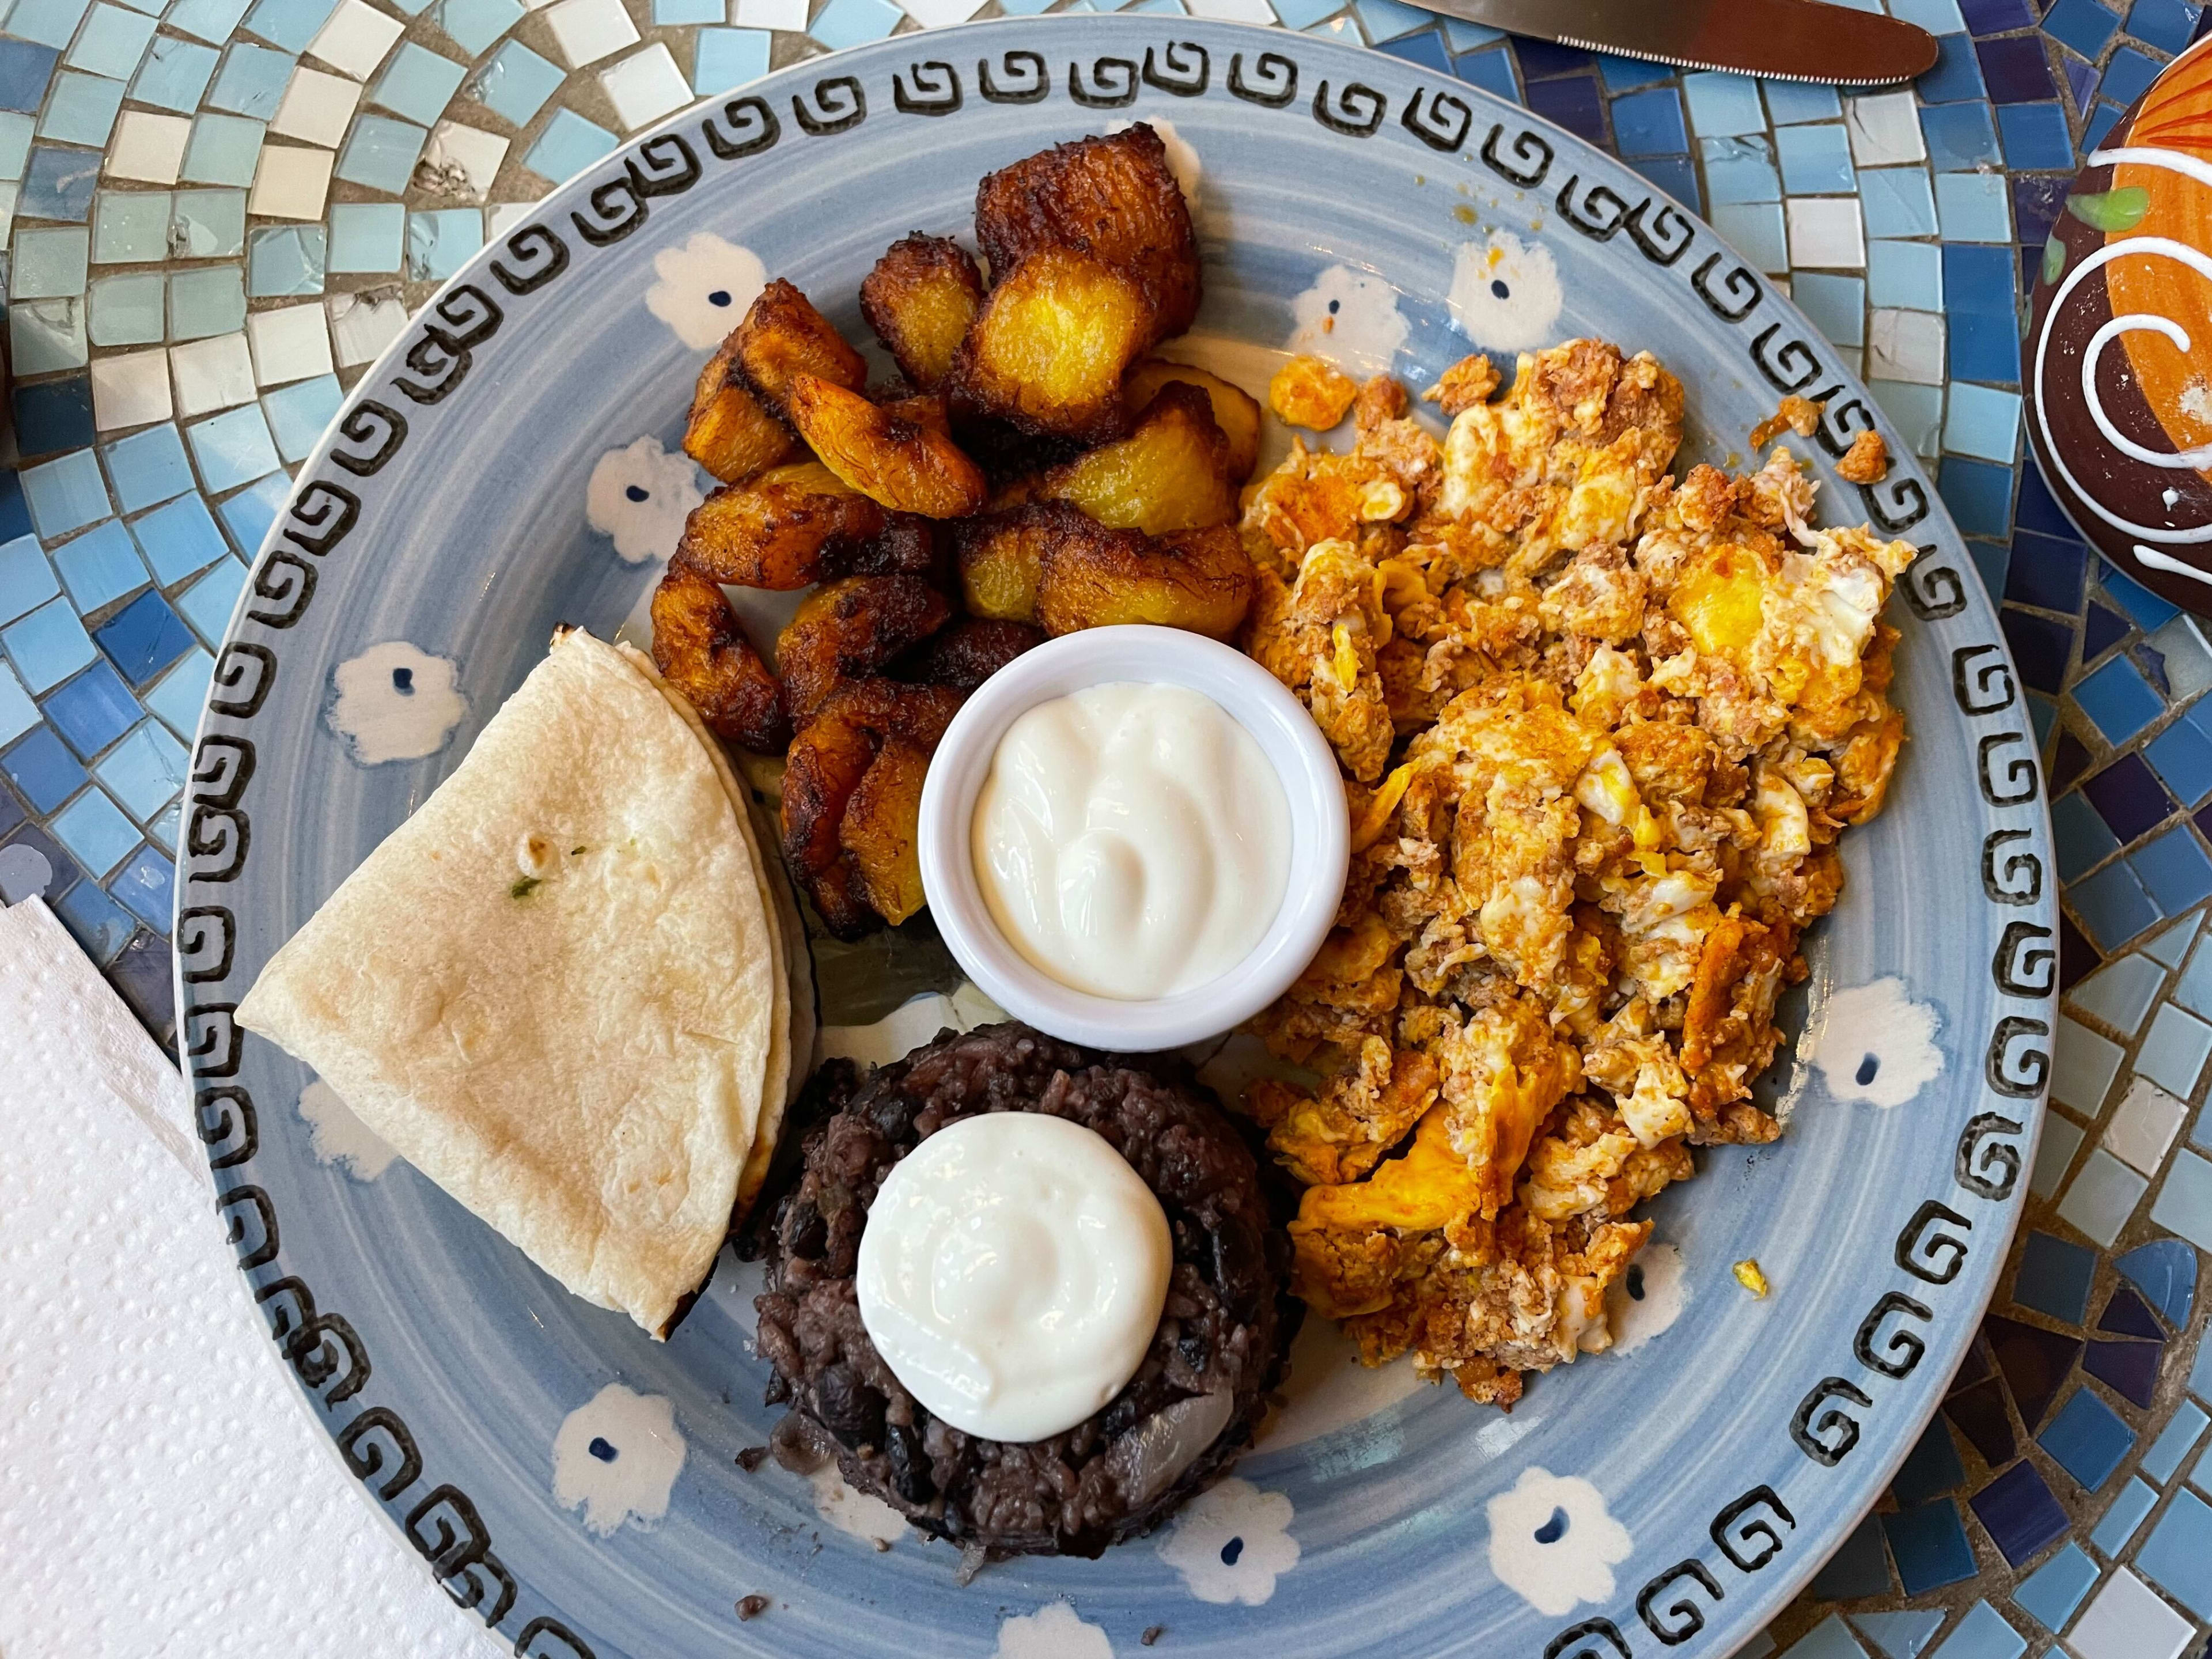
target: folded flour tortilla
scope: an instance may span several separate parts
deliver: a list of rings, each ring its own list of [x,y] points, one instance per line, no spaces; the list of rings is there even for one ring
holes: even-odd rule
[[[781,1119],[791,1065],[791,981],[740,788],[713,743],[648,671],[587,633],[567,632],[489,724],[459,767],[345,882],[268,963],[236,1018],[308,1063],[398,1152],[575,1293],[660,1335],[713,1265],[765,1116]]]

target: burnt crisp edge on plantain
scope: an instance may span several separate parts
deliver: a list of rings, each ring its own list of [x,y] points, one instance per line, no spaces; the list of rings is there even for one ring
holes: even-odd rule
[[[832,1061],[815,1079],[827,1116],[805,1136],[800,1174],[777,1206],[768,1244],[768,1291],[757,1298],[759,1349],[775,1368],[769,1401],[793,1406],[777,1436],[824,1443],[853,1486],[884,1498],[927,1534],[995,1553],[1099,1554],[1107,1546],[1145,1533],[1212,1480],[1257,1430],[1268,1392],[1279,1385],[1298,1310],[1285,1291],[1288,1250],[1269,1211],[1260,1167],[1238,1131],[1179,1061],[1145,1070],[1008,1023],[939,1039],[859,1082],[848,1062]],[[1139,1370],[1106,1407],[1072,1430],[1040,1442],[1016,1444],[970,1437],[932,1417],[899,1383],[871,1344],[859,1314],[854,1269],[867,1209],[892,1164],[933,1132],[965,1116],[1006,1109],[1042,1112],[1091,1127],[1120,1150],[1164,1206],[1174,1243],[1174,1267],[1164,1317]],[[1221,1425],[1194,1449],[1186,1445],[1212,1420]]]

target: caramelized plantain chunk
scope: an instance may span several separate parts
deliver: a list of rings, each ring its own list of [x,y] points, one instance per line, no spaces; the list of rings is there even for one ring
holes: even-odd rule
[[[777,659],[785,705],[792,721],[803,725],[842,682],[872,676],[897,656],[943,626],[951,616],[951,603],[921,574],[849,577],[828,584],[809,597],[778,638]]]
[[[773,590],[795,590],[848,567],[885,530],[888,516],[880,505],[847,486],[820,463],[808,462],[774,468],[746,484],[717,490],[690,514],[678,545],[678,556],[721,583]]]
[[[772,753],[781,749],[791,733],[778,683],[744,632],[718,583],[678,559],[673,561],[655,591],[650,607],[653,632],[653,657],[661,674],[693,704],[706,725],[719,735],[757,753]]]
[[[1054,541],[1044,550],[1037,593],[1037,620],[1054,636],[1080,629],[1120,623],[1152,623],[1183,629],[1221,639],[1231,638],[1242,623],[1255,591],[1255,574],[1234,527],[1221,526],[1153,540],[1128,531]]]
[[[1042,629],[1025,622],[969,618],[944,628],[907,654],[893,671],[896,678],[925,684],[949,686],[969,693],[1020,654],[1047,640]]]
[[[698,378],[684,438],[684,451],[713,476],[725,483],[739,483],[787,458],[797,447],[789,431],[761,402],[746,384],[737,366],[737,338],[735,330],[708,362]]]
[[[1358,392],[1358,385],[1331,364],[1317,357],[1301,355],[1286,361],[1270,380],[1267,401],[1276,415],[1289,425],[1324,432],[1339,424],[1351,410]]]
[[[1031,255],[997,283],[956,356],[950,385],[963,416],[997,417],[1030,434],[1065,436],[1091,443],[1110,440],[1127,429],[1121,380],[1128,366],[1161,335],[1155,311],[1133,278],[1087,254],[1048,247]]]
[[[1024,492],[1030,500],[1060,500],[1079,507],[1108,528],[1134,529],[1156,536],[1227,523],[1237,514],[1236,490],[1231,481],[1230,444],[1212,416],[1211,399],[1202,388],[1173,382],[1160,390],[1127,437],[1087,453],[1034,479]]]
[[[852,863],[858,893],[885,921],[896,927],[922,908],[926,902],[918,857],[918,817],[930,750],[893,735],[885,738],[875,759],[854,791],[839,824],[839,845]]]
[[[1135,281],[1153,318],[1151,343],[1187,331],[1196,315],[1200,293],[1200,267],[1188,208],[1158,132],[1141,123],[1108,137],[1090,137],[1037,153],[984,178],[978,185],[975,217],[977,240],[998,283],[1002,283],[1033,255],[1048,249],[1087,254]]]
[[[985,286],[973,258],[949,239],[916,234],[891,245],[863,281],[860,295],[862,313],[910,384],[924,392],[940,390],[950,374],[953,357],[982,304]]]
[[[1258,463],[1262,416],[1259,401],[1230,382],[1200,368],[1154,358],[1137,365],[1124,382],[1125,405],[1132,417],[1139,419],[1163,386],[1177,383],[1199,386],[1209,395],[1214,420],[1230,442],[1230,481],[1240,484],[1249,478]]]
[[[791,382],[799,374],[807,374],[855,392],[866,384],[866,362],[795,286],[781,277],[767,284],[732,333],[738,363],[745,379],[768,405],[788,417]]]
[[[872,404],[860,394],[802,373],[791,381],[789,414],[800,433],[831,471],[851,487],[885,507],[934,519],[960,517],[982,506],[988,489],[982,473],[945,433],[890,407]]]
[[[1054,538],[1102,531],[1078,510],[1060,503],[1021,506],[961,524],[955,531],[955,554],[964,604],[972,615],[986,619],[1027,623],[1035,621],[1043,550]]]
[[[927,754],[933,751],[963,697],[950,688],[902,685],[884,678],[854,681],[834,692],[792,741],[782,787],[781,835],[785,859],[832,933],[841,939],[855,939],[878,925],[858,866],[842,843],[843,821],[852,799],[886,742],[895,739]]]

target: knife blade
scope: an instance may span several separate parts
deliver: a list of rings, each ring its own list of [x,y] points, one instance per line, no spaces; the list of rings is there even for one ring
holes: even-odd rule
[[[1910,80],[1934,67],[1939,50],[1934,35],[1902,20],[1817,0],[1414,0],[1425,9],[1571,46],[1653,60],[1690,69],[1713,69],[1775,77],[1844,84],[1882,84]]]

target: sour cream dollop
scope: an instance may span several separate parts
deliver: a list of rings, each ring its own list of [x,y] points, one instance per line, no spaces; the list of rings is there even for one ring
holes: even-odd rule
[[[1142,1363],[1160,1322],[1173,1262],[1170,1227],[1157,1198],[1110,1143],[1086,1127],[1042,1114],[1004,1110],[963,1118],[932,1134],[890,1170],[870,1208],[857,1258],[857,1295],[861,1320],[877,1351],[906,1389],[931,1412],[960,1431],[1013,1443],[1039,1440],[1073,1427],[1110,1402]]]
[[[1012,723],[999,743],[971,820],[971,857],[984,900],[1003,935],[1036,967],[1075,990],[1128,1001],[1194,990],[1237,965],[1266,936],[1285,894],[1292,832],[1282,783],[1255,738],[1209,697],[1181,686],[1108,683],[1036,705]]]

